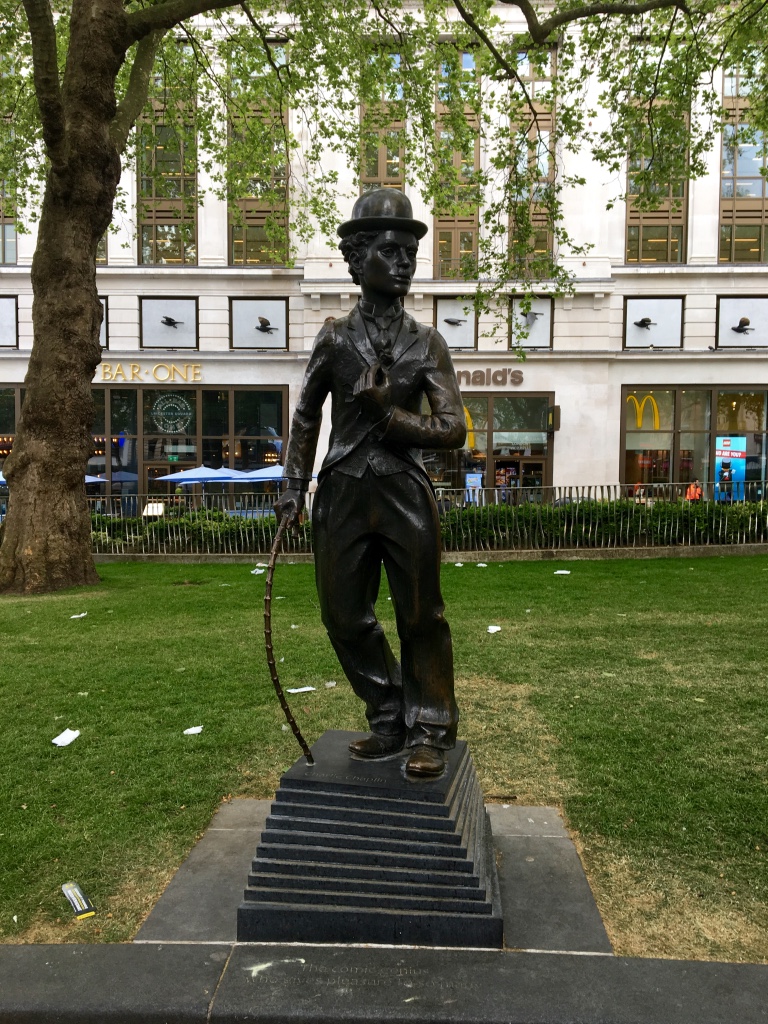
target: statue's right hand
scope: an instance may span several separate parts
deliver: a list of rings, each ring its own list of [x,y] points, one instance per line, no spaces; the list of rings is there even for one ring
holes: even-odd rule
[[[285,515],[288,515],[287,527],[291,527],[297,525],[299,517],[305,506],[305,495],[300,489],[288,488],[283,492],[275,503],[274,508],[278,520],[282,520]]]

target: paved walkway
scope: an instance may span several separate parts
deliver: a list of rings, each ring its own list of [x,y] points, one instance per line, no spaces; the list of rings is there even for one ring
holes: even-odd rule
[[[140,930],[134,943],[120,945],[0,946],[0,1024],[241,1024],[411,1024],[739,1024],[768,1024],[768,966],[615,958],[577,855],[556,811],[548,808],[489,807],[497,853],[507,949],[500,951],[396,947],[239,944],[235,941],[236,910],[269,806],[266,801],[238,800],[223,806]]]

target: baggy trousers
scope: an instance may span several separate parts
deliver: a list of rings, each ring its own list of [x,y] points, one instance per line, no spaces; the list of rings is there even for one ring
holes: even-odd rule
[[[370,730],[381,735],[405,734],[408,747],[423,744],[447,750],[454,747],[459,713],[455,702],[451,637],[440,589],[440,533],[438,512],[429,483],[415,470],[379,477],[369,469],[361,479],[331,470],[321,481],[312,503],[316,578],[322,619],[342,667],[357,696],[364,701]],[[386,571],[400,640],[401,661],[398,665],[375,612],[383,565]]]

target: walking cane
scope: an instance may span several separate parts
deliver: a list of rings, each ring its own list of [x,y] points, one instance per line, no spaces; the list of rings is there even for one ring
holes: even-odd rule
[[[264,623],[266,655],[271,678],[279,701],[286,718],[301,748],[309,766],[313,766],[315,762],[308,746],[293,716],[282,689],[276,667],[272,642],[271,615],[272,588],[274,571],[281,542],[290,517],[290,511],[285,511],[279,524],[272,547],[269,561],[266,581],[264,603]]]

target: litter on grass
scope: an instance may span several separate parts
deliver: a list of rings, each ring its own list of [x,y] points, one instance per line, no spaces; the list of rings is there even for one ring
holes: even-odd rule
[[[477,563],[477,567],[487,567],[487,563],[479,562],[481,563]]]
[[[570,570],[557,570],[553,572],[556,575],[568,575],[572,574]]]
[[[87,611],[84,612],[79,614],[72,615],[71,614],[70,619],[81,619],[87,616]]]
[[[328,688],[333,688],[337,686],[337,682],[335,681],[329,681],[325,683],[325,687]]]
[[[65,730],[52,740],[52,743],[60,747],[66,746],[72,743],[80,735],[80,731],[67,728]]]
[[[203,729],[202,725],[198,726],[194,726],[186,729],[182,731],[184,735],[192,735],[201,733]]]
[[[500,631],[501,631],[501,627],[496,625],[489,625],[486,631],[490,634],[496,633]]]
[[[460,563],[454,563],[455,567],[463,567],[464,563]]]
[[[300,627],[296,624],[291,624],[291,629],[297,629]]]
[[[81,697],[86,697],[90,694],[89,693],[88,691],[79,691],[77,695]]]
[[[287,689],[287,693],[296,694],[314,691],[316,687],[310,686],[305,686],[303,687],[293,688]]]
[[[67,882],[60,887],[62,891],[69,902],[78,920],[82,920],[95,915],[95,909],[89,899],[83,892],[77,883],[73,882]]]
[[[267,563],[256,563],[257,567],[260,568],[266,568],[268,567]]]
[[[251,574],[255,575],[259,575],[264,573],[266,571],[262,568],[258,568],[258,567],[251,570]]]

